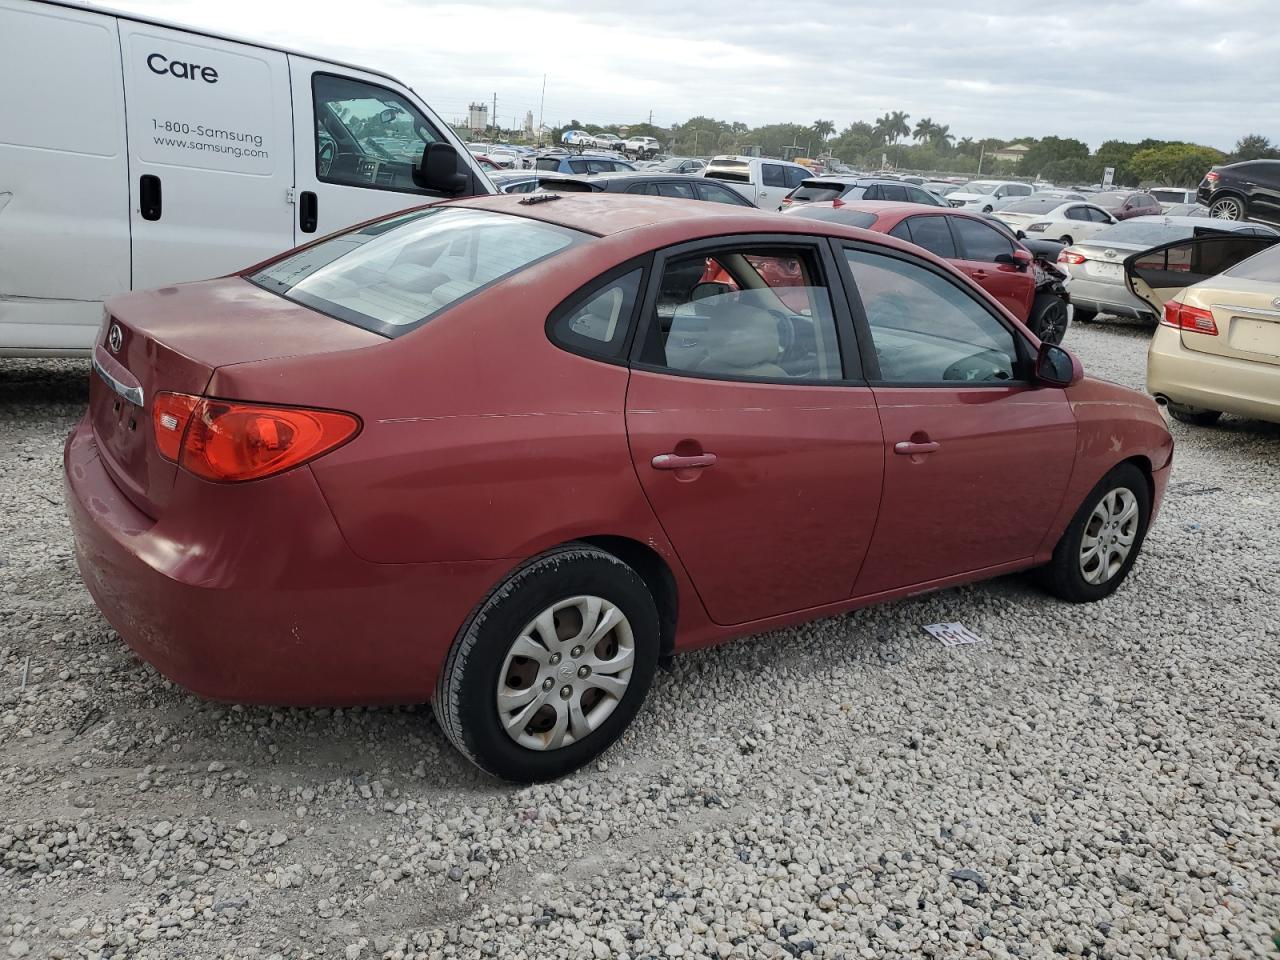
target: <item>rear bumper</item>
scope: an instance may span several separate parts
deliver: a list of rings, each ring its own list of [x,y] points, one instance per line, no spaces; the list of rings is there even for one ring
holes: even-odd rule
[[[1190,350],[1183,346],[1181,333],[1173,327],[1159,326],[1153,336],[1148,355],[1147,389],[1150,394],[1164,397],[1181,404],[1280,423],[1280,365],[1236,359]]]
[[[1072,274],[1066,287],[1072,304],[1086,310],[1150,320],[1157,319],[1150,306],[1127,290],[1124,286],[1113,283],[1101,282]]]
[[[64,452],[66,499],[80,574],[99,608],[132,649],[172,681],[203,696],[230,701],[287,705],[342,705],[422,702],[430,699],[439,668],[464,619],[515,561],[413,564],[373,564],[355,557],[344,541],[309,469],[303,468],[253,484],[209,484],[181,472],[162,521],[143,515],[123,496],[101,462],[87,419],[73,430]]]

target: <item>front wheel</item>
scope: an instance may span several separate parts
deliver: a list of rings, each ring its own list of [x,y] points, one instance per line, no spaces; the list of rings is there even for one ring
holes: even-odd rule
[[[1066,302],[1059,296],[1048,293],[1040,293],[1034,299],[1027,323],[1028,328],[1044,343],[1061,344],[1068,326],[1068,312]]]
[[[1041,572],[1047,588],[1058,597],[1069,602],[1093,602],[1111,595],[1126,578],[1140,552],[1150,518],[1151,496],[1146,476],[1132,463],[1124,463],[1111,470],[1087,496],[1055,548],[1051,561]]]
[[[1073,244],[1073,238],[1069,235],[1065,235],[1059,238],[1058,242],[1065,246],[1069,246]]]
[[[1231,221],[1240,221],[1244,219],[1244,206],[1236,197],[1226,196],[1213,202],[1210,208],[1210,217]]]
[[[654,600],[641,576],[615,556],[586,544],[568,544],[527,562],[496,587],[474,612],[451,648],[438,680],[432,708],[446,736],[469,760],[493,775],[515,782],[543,781],[562,776],[590,761],[617,739],[639,710],[653,679],[660,647],[659,618]]]

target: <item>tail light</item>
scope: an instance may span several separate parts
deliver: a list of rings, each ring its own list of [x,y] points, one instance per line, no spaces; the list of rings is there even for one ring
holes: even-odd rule
[[[1162,324],[1182,330],[1187,330],[1211,336],[1218,336],[1218,330],[1214,317],[1210,311],[1175,301],[1170,301],[1165,304]]]
[[[1220,179],[1220,173],[1211,170],[1210,172],[1206,173],[1204,179],[1211,183],[1217,183]]]
[[[353,438],[360,429],[360,421],[353,415],[337,411],[265,405],[203,398],[173,393],[159,393],[153,404],[153,426],[160,455],[199,477],[217,482],[234,482],[258,479],[285,471],[333,450]]]
[[[1060,254],[1056,262],[1077,265],[1085,262],[1087,258],[1083,254],[1065,249]]]

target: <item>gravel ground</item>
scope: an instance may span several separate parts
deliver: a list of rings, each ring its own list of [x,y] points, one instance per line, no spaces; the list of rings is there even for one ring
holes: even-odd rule
[[[1079,608],[1053,602],[1020,577],[926,596],[685,656],[659,680],[638,722],[599,764],[556,784],[516,789],[481,777],[449,748],[426,708],[328,711],[228,707],[186,695],[133,658],[97,613],[76,575],[61,499],[61,443],[86,401],[85,363],[2,361],[0,377],[0,957],[662,957],[1259,957],[1280,927],[1280,698],[1280,472],[1280,427],[1228,419],[1212,430],[1177,426],[1177,466],[1163,512],[1127,585],[1109,601]],[[1074,326],[1067,337],[1092,373],[1140,386],[1148,334],[1122,325]],[[919,627],[956,619],[990,639],[977,647],[943,648]]]

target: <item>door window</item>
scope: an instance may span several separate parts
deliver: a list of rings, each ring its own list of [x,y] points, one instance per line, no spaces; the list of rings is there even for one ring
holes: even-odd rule
[[[413,180],[412,170],[420,161],[425,146],[443,139],[422,116],[413,104],[393,90],[345,77],[316,73],[313,78],[313,92],[317,178],[323,182],[415,192],[423,192]]]
[[[909,199],[907,190],[904,186],[897,184],[881,184],[879,187],[881,198],[886,201],[906,201]]]
[[[976,261],[992,262],[1001,254],[1012,254],[1013,247],[1009,240],[996,230],[979,221],[964,217],[955,217],[952,226],[956,234],[965,259]]]
[[[1090,220],[1089,210],[1085,207],[1075,206],[1067,209],[1064,214],[1065,218],[1069,220],[1080,221],[1085,221]]]
[[[686,182],[666,182],[658,185],[658,191],[659,195],[669,197],[689,199],[696,199],[692,186]]]
[[[798,167],[785,167],[785,177],[786,185],[790,188],[796,188],[810,176],[809,171]]]
[[[1093,207],[1082,208],[1090,221],[1097,223],[1109,223],[1111,219],[1110,215],[1099,208]]]
[[[842,369],[830,295],[811,249],[725,249],[710,255],[700,253],[666,261],[640,361],[648,365],[709,378],[834,381],[842,378]]]
[[[1007,189],[1007,196],[1029,196],[1033,193],[1031,185],[1021,184],[1010,184]]]
[[[701,199],[705,201],[719,202],[742,206],[753,206],[743,196],[733,189],[725,187],[711,181],[694,181],[694,185]]]
[[[771,187],[788,187],[784,168],[778,164],[765,163],[761,165],[762,171],[762,181],[764,186]]]
[[[1008,383],[1014,380],[1019,361],[1014,334],[963,289],[920,265],[899,258],[857,250],[845,251],[869,326],[882,381],[899,384],[946,385]]]
[[[953,259],[958,256],[951,230],[947,222],[949,218],[942,216],[916,216],[903,221],[909,225],[911,241],[944,259]]]
[[[560,309],[553,317],[549,330],[552,341],[572,351],[606,359],[617,359],[623,351],[643,273],[642,269],[638,268],[597,288],[584,298],[575,298],[569,307]]]

